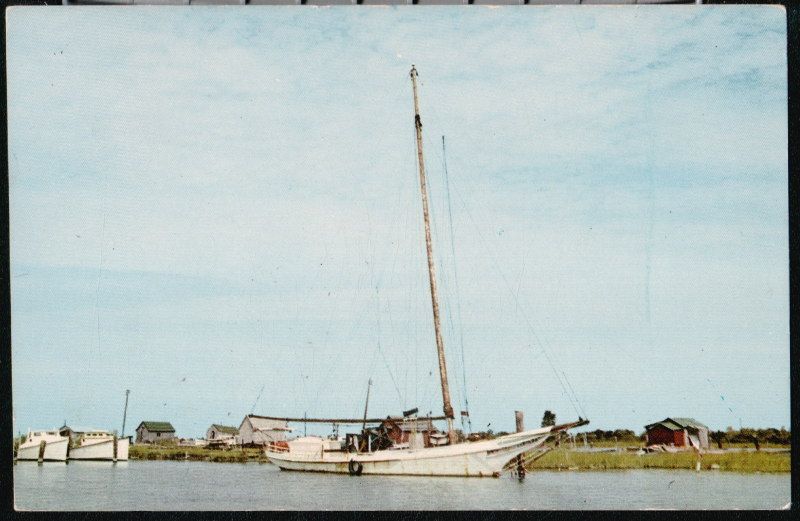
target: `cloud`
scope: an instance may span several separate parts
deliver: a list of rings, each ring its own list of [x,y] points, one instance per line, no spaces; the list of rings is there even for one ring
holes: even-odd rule
[[[292,415],[302,408],[345,413],[366,377],[380,373],[375,408],[438,407],[432,343],[408,69],[413,62],[419,70],[423,131],[435,225],[435,242],[451,365],[460,367],[456,298],[461,302],[467,377],[478,419],[503,423],[494,406],[519,395],[504,358],[486,356],[507,349],[520,378],[534,372],[546,390],[520,404],[532,410],[569,407],[525,323],[526,316],[598,415],[634,427],[641,419],[613,411],[623,383],[595,381],[588,369],[647,357],[659,363],[636,365],[643,380],[658,383],[636,408],[673,382],[655,369],[673,353],[691,380],[714,355],[728,387],[744,379],[758,383],[751,396],[738,398],[754,421],[783,422],[788,400],[774,400],[787,379],[786,61],[784,11],[741,6],[702,9],[429,9],[295,10],[138,10],[120,18],[100,9],[69,11],[12,8],[8,18],[9,159],[15,412],[18,423],[35,423],[43,395],[32,389],[37,367],[59,345],[67,359],[51,376],[62,384],[89,370],[83,398],[118,381],[149,389],[160,386],[175,397],[168,410],[148,408],[158,393],[141,390],[141,414],[169,413],[182,428],[206,427],[193,416],[244,413],[266,378],[272,394],[292,395],[291,402],[262,405]],[[445,134],[459,291],[456,295],[442,164],[441,136]],[[208,401],[209,411],[185,412],[210,377],[237,383]],[[757,374],[746,357],[756,344],[779,362]],[[707,404],[700,413],[707,423],[728,421]],[[173,387],[176,372],[190,373],[195,384]],[[702,338],[712,355],[698,355],[695,338]],[[312,384],[298,374],[318,376],[322,365],[326,374]],[[141,360],[148,372],[125,371]]]

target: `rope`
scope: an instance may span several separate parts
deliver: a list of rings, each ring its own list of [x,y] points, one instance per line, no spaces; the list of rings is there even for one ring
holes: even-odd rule
[[[566,386],[553,363],[549,354],[545,348],[543,343],[531,324],[527,314],[523,314],[522,316],[529,331],[539,346],[564,393],[570,403],[576,414],[580,416],[581,414],[573,398],[569,393]],[[455,190],[464,209],[478,234],[482,244],[493,263],[497,272],[501,277],[509,292],[514,299],[517,308],[521,307],[518,297],[513,291],[506,277],[500,268],[499,264],[487,244],[464,200],[459,192]],[[516,312],[519,314],[519,308]]]
[[[463,394],[465,411],[467,412],[467,424],[471,433],[471,419],[469,415],[469,404],[467,394],[465,363],[463,332],[463,324],[460,300],[460,293],[458,281],[456,258],[454,244],[454,232],[452,210],[448,173],[446,160],[445,137],[442,135],[442,155],[443,169],[447,199],[447,207],[449,220],[450,242],[454,279],[455,290],[456,310],[459,326],[459,336],[461,357],[462,381]],[[451,326],[452,328],[452,315],[448,314]],[[463,416],[461,416],[462,428],[464,424]]]

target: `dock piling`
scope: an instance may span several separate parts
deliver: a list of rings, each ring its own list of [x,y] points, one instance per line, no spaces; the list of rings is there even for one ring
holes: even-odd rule
[[[525,478],[525,474],[524,459],[523,454],[517,455],[517,461],[516,466],[518,478],[521,482]],[[521,411],[515,411],[516,428],[516,432],[524,432],[524,413]]]

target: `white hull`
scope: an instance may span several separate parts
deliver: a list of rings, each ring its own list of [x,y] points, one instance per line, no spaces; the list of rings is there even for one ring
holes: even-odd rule
[[[49,441],[45,442],[45,447],[43,457],[43,461],[66,461],[67,457],[68,439],[64,439],[55,441]],[[39,444],[18,448],[17,461],[37,461],[39,456]]]
[[[69,455],[69,460],[103,460],[114,461],[114,440],[110,439],[77,447],[71,449]],[[129,438],[121,438],[117,440],[117,452],[116,461],[124,461],[128,460]]]
[[[22,447],[19,448],[17,454],[17,461],[34,461],[38,460],[39,446],[35,445],[36,446]]]
[[[504,466],[521,453],[535,449],[543,444],[549,436],[551,427],[504,436],[491,440],[417,449],[385,450],[368,453],[326,452],[322,451],[312,452],[284,452],[269,450],[266,453],[271,462],[283,470],[338,473],[351,473],[350,461],[354,460],[361,469],[362,474],[429,476],[490,477],[499,476]]]
[[[128,461],[130,438],[126,437],[127,438],[121,438],[117,440],[117,461]]]

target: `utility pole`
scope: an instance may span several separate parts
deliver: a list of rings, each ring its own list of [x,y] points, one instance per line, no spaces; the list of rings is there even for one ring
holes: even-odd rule
[[[125,438],[124,437],[126,422],[127,411],[128,405],[128,401],[130,390],[126,388],[125,395],[125,404],[124,408],[123,421],[121,433],[121,437]]]
[[[443,401],[443,411],[448,423],[448,438],[451,445],[457,441],[453,425],[454,416],[450,398],[443,341],[440,324],[438,298],[436,285],[434,261],[430,226],[429,207],[423,153],[422,126],[419,108],[417,85],[417,71],[413,65],[410,74],[412,83],[414,102],[416,136],[420,182],[424,219],[426,245],[434,324]]]

